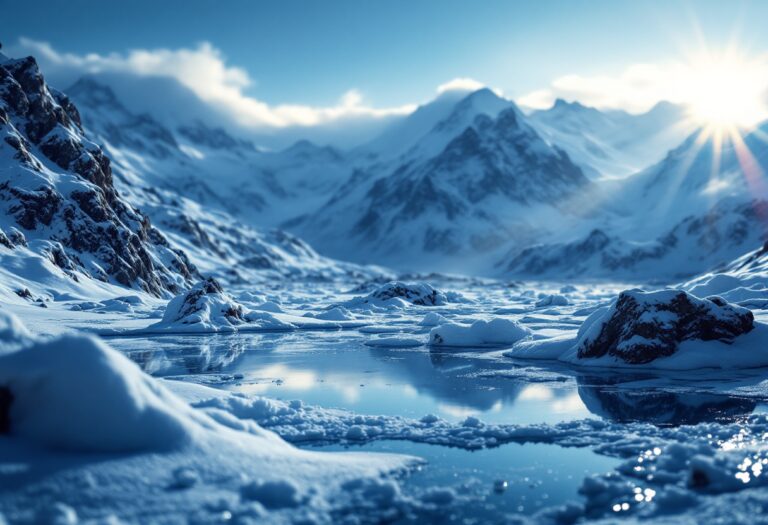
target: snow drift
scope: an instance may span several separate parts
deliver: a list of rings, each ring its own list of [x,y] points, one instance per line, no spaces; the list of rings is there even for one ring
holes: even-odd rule
[[[514,321],[501,318],[497,318],[490,321],[478,320],[469,325],[450,323],[443,324],[432,329],[429,335],[429,344],[432,346],[473,347],[500,346],[512,344],[530,335],[530,330]]]
[[[28,335],[20,322],[9,314],[0,312],[0,422],[5,423],[0,430],[0,455],[14,459],[35,474],[1,480],[0,511],[12,522],[52,522],[48,515],[65,499],[67,514],[89,522],[97,518],[103,521],[105,497],[127,522],[163,521],[180,522],[217,522],[223,509],[235,517],[255,516],[263,520],[292,522],[308,512],[329,514],[333,511],[331,502],[343,492],[345,482],[381,479],[382,475],[408,467],[415,459],[402,456],[354,453],[340,454],[298,451],[275,434],[224,410],[194,408],[157,380],[143,373],[135,363],[94,337],[70,334],[42,341]],[[295,505],[285,506],[285,488],[295,488]]]

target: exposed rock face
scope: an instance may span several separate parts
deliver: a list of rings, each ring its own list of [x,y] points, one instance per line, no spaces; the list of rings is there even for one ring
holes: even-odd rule
[[[754,327],[754,317],[750,310],[729,304],[719,297],[700,299],[681,290],[665,290],[647,293],[640,290],[630,290],[621,293],[614,304],[588,327],[578,340],[578,358],[598,358],[606,355],[618,358],[629,364],[642,364],[674,354],[682,342],[690,340],[731,342],[735,337],[750,332]]]
[[[47,86],[34,59],[30,57],[17,60],[0,59],[0,137],[0,155],[11,167],[0,174],[0,212],[12,217],[24,233],[0,234],[0,244],[10,249],[26,243],[25,237],[50,241],[46,249],[51,260],[75,279],[78,272],[93,278],[139,288],[158,296],[183,290],[198,274],[183,252],[171,248],[162,234],[152,227],[147,217],[121,199],[114,187],[110,162],[99,147],[85,138],[78,110],[65,95]]]

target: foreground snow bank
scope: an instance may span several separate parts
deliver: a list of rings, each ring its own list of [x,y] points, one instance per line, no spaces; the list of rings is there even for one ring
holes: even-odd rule
[[[148,327],[145,331],[150,332],[156,331],[205,333],[216,332],[231,332],[245,327],[275,330],[286,330],[294,328],[292,324],[282,321],[268,311],[251,311],[235,301],[232,297],[225,293],[220,284],[212,277],[195,285],[187,292],[174,297],[168,304],[161,321]]]
[[[727,368],[747,368],[768,366],[768,326],[754,322],[753,314],[747,309],[729,304],[720,297],[701,299],[681,290],[665,290],[654,292],[631,290],[621,293],[610,306],[598,309],[585,320],[575,338],[563,337],[525,341],[515,346],[507,355],[522,358],[556,359],[584,366],[623,367],[642,367],[666,369]]]
[[[123,355],[111,350],[98,340],[90,336],[66,335],[49,341],[31,343],[19,350],[0,355],[0,383],[11,393],[10,428],[13,435],[54,447],[86,451],[166,450],[176,448],[190,441],[199,423],[192,417],[190,408],[145,374]]]
[[[501,318],[497,318],[490,321],[478,320],[469,325],[450,323],[443,324],[432,329],[429,335],[429,345],[434,346],[473,347],[500,346],[512,344],[530,335],[530,330],[514,321]]]
[[[321,523],[330,523],[356,493],[345,487],[351,483],[385,482],[382,476],[412,466],[414,458],[391,455],[318,453],[298,450],[251,420],[243,420],[224,410],[193,408],[159,381],[143,373],[133,362],[95,338],[72,334],[43,341],[29,336],[17,319],[0,312],[0,431],[0,456],[25,467],[23,473],[0,476],[0,515],[15,523],[46,523],[64,500],[69,522],[133,522],[213,523],[230,515],[235,522],[293,523],[311,514]],[[93,451],[110,455],[92,456]]]

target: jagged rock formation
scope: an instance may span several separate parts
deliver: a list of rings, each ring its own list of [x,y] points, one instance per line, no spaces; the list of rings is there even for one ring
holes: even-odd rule
[[[589,326],[578,342],[577,354],[579,359],[596,358],[611,356],[630,364],[645,364],[659,358],[673,355],[682,342],[690,340],[732,342],[735,337],[750,332],[754,327],[754,316],[750,310],[726,303],[720,296],[701,299],[680,290],[665,290],[647,293],[639,290],[629,290],[621,293],[614,304],[597,319],[592,319]]]
[[[98,146],[86,139],[77,109],[67,96],[47,86],[33,57],[13,60],[0,55],[0,130],[3,140],[0,144],[0,155],[6,162],[0,173],[0,212],[8,218],[7,229],[0,236],[0,244],[11,249],[36,241],[34,248],[40,253],[46,253],[51,261],[74,279],[80,275],[142,289],[158,296],[183,290],[197,275],[197,271],[182,251],[172,249],[163,235],[151,225],[147,217],[124,201],[115,189],[109,159]]]

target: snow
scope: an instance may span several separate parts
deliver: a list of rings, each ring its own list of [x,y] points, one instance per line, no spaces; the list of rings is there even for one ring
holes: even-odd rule
[[[282,312],[275,303],[268,303],[269,309],[262,311],[250,311],[244,307],[223,291],[218,283],[212,278],[194,285],[188,292],[178,295],[171,300],[166,307],[162,320],[146,328],[144,332],[199,333],[230,332],[243,328],[266,330],[290,330],[296,327],[270,314],[269,310]]]
[[[535,302],[535,307],[539,308],[543,307],[554,306],[565,306],[571,303],[565,295],[557,294],[548,294],[539,298],[539,300]]]
[[[66,220],[24,228],[12,212],[0,215],[0,425],[9,427],[0,437],[0,510],[11,523],[187,522],[348,523],[423,521],[436,509],[456,511],[472,497],[461,487],[431,487],[412,495],[401,485],[415,458],[367,453],[337,454],[301,451],[288,444],[362,446],[385,440],[478,450],[514,443],[548,443],[560,447],[587,447],[622,460],[616,471],[583,479],[577,501],[512,520],[570,523],[621,519],[673,523],[754,523],[768,506],[764,367],[768,365],[768,248],[763,243],[764,191],[745,182],[735,145],[724,143],[719,167],[712,164],[713,143],[691,137],[662,159],[690,130],[669,125],[679,109],[663,103],[644,116],[597,110],[560,101],[551,110],[527,116],[494,92],[446,93],[394,124],[376,140],[351,151],[301,141],[282,151],[266,152],[226,130],[182,90],[167,108],[159,95],[143,102],[152,112],[136,113],[151,81],[114,82],[118,95],[85,81],[76,89],[88,134],[71,125],[54,126],[39,143],[15,147],[28,115],[15,114],[7,123],[8,147],[1,151],[11,185],[26,192],[52,187],[69,203],[75,191],[93,191],[92,182],[58,166],[39,150],[45,140],[82,146],[79,162],[96,153],[94,137],[110,156],[121,203],[146,212],[155,229],[137,230],[144,215],[124,217],[132,232],[153,239],[147,257],[166,284],[152,296],[138,279],[120,285],[95,252],[70,249],[61,236]],[[352,341],[354,353],[329,352],[318,372],[305,366],[334,339]],[[71,331],[142,337],[141,345],[119,340],[125,354],[112,350],[104,340]],[[767,157],[760,130],[743,137],[759,166]],[[247,394],[276,390],[280,395],[316,396],[324,406]],[[520,405],[540,402],[535,424],[521,424]],[[376,363],[363,377],[349,373],[347,361]],[[551,278],[558,282],[501,281],[486,276]],[[321,252],[286,231],[267,229],[278,225],[311,237]],[[636,312],[617,306],[623,297],[636,301]],[[137,364],[174,380],[152,379]],[[385,378],[377,375],[379,363],[396,371]],[[343,256],[360,264],[331,260],[320,253]],[[692,309],[669,308],[681,296]],[[440,274],[457,268],[476,277]],[[370,390],[376,402],[357,403]],[[11,195],[8,210],[24,199]],[[369,265],[390,262],[396,270]],[[76,232],[88,222],[77,216]],[[639,281],[648,292],[631,289]]]
[[[435,312],[428,312],[424,317],[419,323],[421,326],[432,327],[447,323],[448,321],[445,317]]]
[[[400,309],[412,306],[438,306],[445,305],[448,301],[446,294],[436,289],[426,282],[417,282],[409,283],[397,281],[391,281],[377,288],[365,296],[355,297],[345,302],[343,306],[349,309]]]
[[[14,435],[52,447],[78,451],[111,452],[176,449],[190,442],[200,432],[204,422],[194,417],[192,411],[160,385],[141,372],[135,364],[92,337],[66,335],[53,340],[34,343],[27,347],[0,356],[0,381],[12,392],[11,425]]]
[[[14,396],[10,408],[10,434],[0,439],[0,450],[4,457],[12,457],[44,477],[25,479],[22,486],[13,486],[4,481],[0,507],[11,522],[53,519],[105,518],[104,497],[108,497],[123,519],[131,521],[160,516],[179,522],[183,516],[205,516],[216,497],[231,515],[253,511],[246,502],[257,501],[264,507],[264,516],[282,517],[270,513],[287,509],[331,512],[329,505],[345,482],[381,476],[413,464],[413,458],[367,454],[336,454],[298,451],[270,432],[221,410],[193,408],[159,381],[144,374],[133,362],[93,337],[71,334],[43,340],[31,338],[20,346],[11,343],[29,337],[17,320],[2,312],[3,326],[15,327],[3,333],[0,381]],[[169,492],[145,489],[165,484],[173,489]],[[73,478],[81,485],[75,493],[69,489]],[[57,472],[63,461],[67,463],[67,473]],[[184,387],[179,392],[201,391]],[[313,487],[310,493],[296,487]],[[62,498],[72,506],[60,504]]]
[[[434,347],[473,347],[504,346],[512,344],[530,335],[530,330],[517,322],[503,318],[496,318],[489,321],[478,320],[469,325],[464,325],[456,323],[450,323],[439,325],[431,330],[429,336],[429,344]]]
[[[706,341],[695,335],[675,342],[671,354],[639,360],[632,357],[632,352],[638,352],[647,347],[664,346],[667,342],[633,333],[626,333],[618,346],[618,352],[629,352],[628,357],[605,354],[597,357],[582,355],[583,350],[604,334],[606,325],[617,313],[617,300],[611,306],[597,309],[584,321],[575,336],[563,335],[526,340],[515,345],[506,355],[517,358],[534,359],[555,359],[581,367],[686,370],[709,368],[729,369],[768,367],[768,325],[757,322],[740,335],[729,337],[724,334]],[[678,290],[665,290],[649,293],[632,290],[621,294],[619,298],[628,297],[639,302],[642,313],[639,318],[638,328],[645,330],[654,323],[658,323],[658,329],[674,329],[678,316],[667,310],[672,301],[686,293]],[[723,322],[737,322],[733,315],[748,317],[751,326],[752,313],[743,308],[687,296],[704,310],[697,315],[708,315]],[[713,329],[705,325],[704,333]],[[624,328],[630,327],[628,320]],[[723,301],[717,297],[713,301]],[[660,333],[659,337],[668,337]]]

